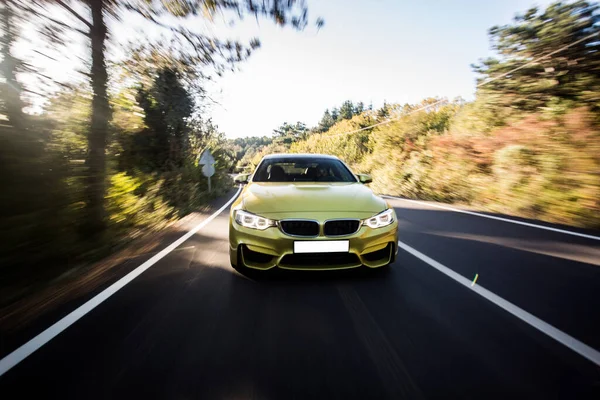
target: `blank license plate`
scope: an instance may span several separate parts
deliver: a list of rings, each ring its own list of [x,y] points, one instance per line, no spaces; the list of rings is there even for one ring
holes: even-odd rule
[[[294,253],[324,253],[345,252],[349,251],[349,240],[342,240],[340,241],[294,241]]]

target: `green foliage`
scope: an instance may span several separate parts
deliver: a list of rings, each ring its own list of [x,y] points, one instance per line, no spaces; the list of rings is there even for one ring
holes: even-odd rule
[[[263,148],[252,156],[249,163],[247,170],[249,172],[253,171],[263,157],[269,154],[281,153],[285,153],[289,151],[289,145],[275,142]]]
[[[169,221],[174,216],[174,208],[169,206],[167,202],[158,194],[162,185],[165,184],[163,180],[155,181],[147,178],[130,176],[123,172],[112,175],[110,178],[110,183],[107,195],[107,209],[109,213],[111,224],[119,229],[140,228],[155,227]]]
[[[286,122],[278,128],[273,131],[273,135],[276,139],[275,140],[281,143],[290,144],[295,141],[307,138],[308,133],[308,129],[304,123],[298,122],[293,125]]]
[[[0,126],[0,209],[4,214],[0,220],[0,266],[0,276],[8,282],[31,281],[30,275],[43,282],[66,268],[101,256],[124,240],[163,227],[169,222],[203,206],[212,198],[231,188],[231,180],[227,174],[232,165],[233,156],[228,150],[224,136],[210,121],[191,113],[196,109],[187,90],[178,83],[171,71],[156,75],[154,84],[147,89],[124,88],[110,99],[114,111],[110,122],[111,140],[107,154],[107,191],[103,202],[107,213],[106,228],[101,237],[90,240],[80,234],[79,222],[84,216],[87,139],[85,132],[90,128],[91,94],[88,87],[65,89],[52,98],[41,116],[28,116],[22,121],[26,129],[15,134],[12,126]],[[207,181],[197,163],[198,154],[206,148],[211,149],[215,158],[217,172],[212,178],[213,193],[208,193]],[[135,146],[143,136],[151,145],[163,139],[167,151],[158,147]],[[147,103],[141,108],[134,94],[143,90]],[[181,143],[176,154],[170,153],[172,140]],[[44,271],[39,269],[40,264],[46,266]]]
[[[452,129],[455,134],[476,135],[488,133],[495,128],[501,127],[512,119],[517,118],[522,114],[512,107],[498,105],[502,98],[504,98],[502,94],[486,93],[480,92],[475,101],[465,104],[458,112],[456,116],[452,121]]]
[[[339,113],[338,120],[343,119],[350,119],[354,116],[355,110],[355,108],[352,102],[353,101],[348,100],[344,102],[343,102],[339,110]]]
[[[229,140],[227,145],[233,155],[235,171],[240,172],[252,170],[253,166],[251,162],[260,151],[273,143],[273,138],[263,136],[265,137],[252,137],[238,138],[231,140]]]
[[[190,127],[188,121],[191,117],[194,107],[194,103],[189,93],[183,86],[176,71],[169,69],[164,69],[159,71],[150,88],[139,87],[137,91],[137,101],[144,116],[144,127],[133,134],[121,136],[121,144],[124,154],[122,158],[121,167],[128,170],[138,168],[146,172],[159,169],[163,170],[182,166],[185,160],[185,153],[189,146],[190,134]]]
[[[546,106],[557,99],[577,101],[579,105],[585,105],[594,110],[600,106],[598,94],[600,90],[600,43],[596,34],[600,32],[600,6],[596,2],[577,1],[573,2],[555,2],[542,11],[534,7],[522,15],[518,15],[510,25],[490,28],[490,35],[496,51],[500,54],[500,58],[488,58],[475,65],[475,70],[482,75],[479,82],[491,81],[480,89],[486,93],[495,93],[505,95],[498,98],[498,104],[508,105],[530,112]]]
[[[378,110],[377,111],[377,117],[381,120],[386,120],[390,115],[390,107],[385,100],[384,103],[382,107]]]
[[[335,123],[335,120],[329,110],[327,110],[329,109],[325,110],[324,114],[319,123],[317,128],[318,132],[325,132],[329,130]]]
[[[592,171],[600,171],[600,129],[596,124],[594,115],[588,110],[557,106],[534,115],[494,104],[492,94],[480,95],[476,101],[465,104],[461,99],[442,105],[438,99],[426,99],[420,103],[401,106],[386,104],[384,108],[393,122],[352,134],[345,133],[371,125],[378,120],[378,115],[368,111],[349,120],[341,120],[323,134],[312,134],[305,140],[293,143],[289,151],[299,153],[322,153],[336,155],[351,165],[355,171],[369,173],[374,177],[371,188],[380,193],[440,201],[472,204],[489,210],[558,222],[596,228],[600,227],[600,182]],[[415,111],[434,104],[425,111]]]
[[[339,108],[334,107],[331,112],[327,108],[325,111],[321,119],[318,124],[313,130],[315,132],[323,133],[329,130],[338,122],[351,119],[357,115],[361,115],[365,111],[363,102],[359,102],[355,104],[350,100],[345,100]]]

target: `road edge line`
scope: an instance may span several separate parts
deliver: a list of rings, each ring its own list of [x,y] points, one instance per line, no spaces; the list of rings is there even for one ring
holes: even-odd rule
[[[164,249],[92,298],[21,346],[0,360],[0,377],[66,329],[103,302],[152,266],[161,259],[174,250],[181,244],[187,240],[219,215],[233,203],[240,193],[242,188],[241,184],[236,193],[227,203],[185,234]]]
[[[486,289],[479,284],[471,286],[472,282],[456,272],[408,245],[398,240],[398,246],[427,264],[441,272],[447,276],[493,303],[521,320],[582,356],[600,367],[600,352],[549,324],[528,312],[515,305]]]
[[[484,214],[472,211],[459,209],[447,206],[438,205],[416,200],[400,198],[398,197],[386,195],[382,195],[382,197],[410,202],[414,203],[451,211],[497,220],[540,229],[586,238],[600,241],[600,237],[576,232],[556,228],[520,221],[499,217]]]

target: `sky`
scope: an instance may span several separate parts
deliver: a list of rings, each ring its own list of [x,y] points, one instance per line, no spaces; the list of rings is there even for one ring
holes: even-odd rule
[[[220,130],[230,137],[271,135],[272,131],[283,123],[301,121],[310,127],[316,125],[326,109],[338,106],[345,100],[362,101],[380,108],[384,101],[392,103],[406,103],[417,102],[426,97],[473,98],[476,76],[469,65],[493,54],[488,35],[489,27],[510,23],[516,13],[521,13],[534,5],[547,5],[548,1],[513,0],[327,0],[309,1],[309,16],[325,18],[325,25],[319,32],[313,25],[301,32],[279,27],[263,19],[258,25],[252,18],[232,29],[216,28],[218,32],[243,40],[257,35],[263,46],[240,66],[241,70],[219,79],[210,87],[211,95],[218,104],[212,105],[209,111]]]

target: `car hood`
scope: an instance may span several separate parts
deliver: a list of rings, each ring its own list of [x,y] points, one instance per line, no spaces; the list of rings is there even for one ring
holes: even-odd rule
[[[373,214],[385,210],[387,206],[385,200],[373,194],[370,189],[359,183],[284,183],[256,182],[248,185],[243,192],[242,197],[243,208],[253,213],[264,215],[279,213],[330,212],[341,213],[352,212]]]

